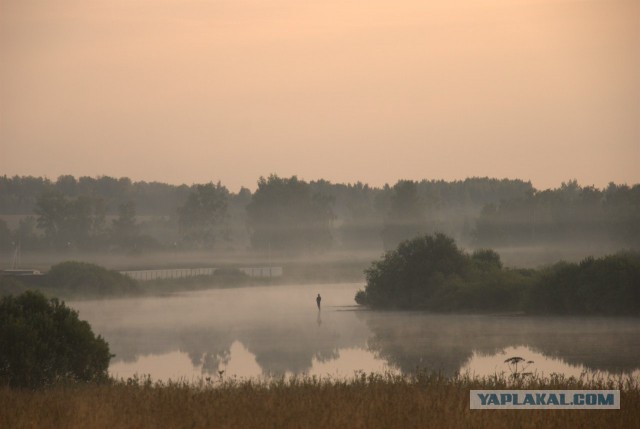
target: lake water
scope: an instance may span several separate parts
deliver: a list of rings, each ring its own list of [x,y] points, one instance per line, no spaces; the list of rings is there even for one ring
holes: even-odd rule
[[[504,360],[517,355],[531,362],[525,371],[546,375],[557,373],[573,376],[594,372],[640,376],[640,319],[557,317],[550,318],[479,315],[440,315],[417,312],[365,311],[354,305],[353,296],[364,284],[350,284],[268,286],[206,290],[159,297],[69,302],[92,327],[108,341],[113,357],[109,373],[122,378],[148,374],[155,380],[197,380],[203,377],[233,376],[242,377],[300,374],[351,378],[357,371],[408,373],[420,368],[449,374],[468,373],[477,375],[510,374],[512,370]],[[322,295],[322,310],[318,311],[315,300],[317,293]]]

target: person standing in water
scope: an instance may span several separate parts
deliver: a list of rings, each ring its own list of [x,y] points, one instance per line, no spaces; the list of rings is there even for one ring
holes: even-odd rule
[[[316,300],[317,306],[320,311],[321,306],[321,302],[322,298],[321,298],[320,294],[318,294]]]

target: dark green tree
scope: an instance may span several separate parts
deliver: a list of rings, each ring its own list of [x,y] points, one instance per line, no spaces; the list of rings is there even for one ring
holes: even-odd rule
[[[382,233],[384,249],[389,250],[393,249],[401,242],[408,239],[413,238],[426,232],[425,206],[418,194],[418,187],[415,181],[401,180],[394,185],[390,203],[390,208],[385,221]]]
[[[499,255],[491,250],[478,250],[470,256],[458,248],[453,239],[443,234],[435,234],[422,236],[402,242],[395,250],[387,252],[381,260],[375,262],[365,271],[367,284],[364,291],[357,292],[356,302],[376,308],[425,309],[437,311],[513,311],[519,309],[524,296],[533,281],[525,273],[514,270],[503,270]]]
[[[5,296],[0,301],[0,384],[15,387],[37,388],[53,384],[60,381],[94,382],[107,380],[107,372],[111,356],[107,342],[100,336],[95,336],[87,322],[78,319],[78,313],[56,299],[49,300],[39,292],[28,291],[18,296]]]
[[[365,271],[366,277],[366,287],[364,293],[358,296],[359,303],[365,303],[373,307],[388,308],[399,308],[404,309],[437,307],[439,299],[438,295],[446,295],[447,289],[454,290],[456,281],[468,275],[468,258],[456,245],[453,239],[441,234],[423,236],[402,242],[395,250],[387,252],[381,260],[375,262]]]
[[[58,244],[58,242],[64,240],[62,236],[64,230],[67,217],[68,208],[66,199],[62,193],[57,191],[46,191],[38,197],[35,212],[38,215],[37,220],[37,226],[43,230],[45,237],[49,240],[51,244]]]
[[[542,191],[531,191],[518,198],[505,199],[496,204],[486,205],[477,220],[474,234],[475,244],[482,246],[526,246],[553,245],[560,247],[575,246],[603,250],[625,248],[640,249],[640,185],[628,186],[610,184],[606,190],[599,190],[591,186],[580,187],[576,181],[569,181],[558,188]]]
[[[70,175],[62,175],[57,178],[55,184],[55,188],[64,195],[68,197],[76,197],[78,188],[78,183],[74,176]]]
[[[140,228],[136,220],[136,216],[135,203],[130,201],[119,205],[118,210],[118,217],[112,221],[112,238],[119,248],[124,248],[131,249],[135,248],[137,242],[140,234]]]
[[[183,206],[178,209],[179,221],[179,227],[184,240],[191,245],[203,248],[211,248],[218,239],[224,236],[224,224],[227,218],[227,211],[229,196],[229,192],[226,187],[222,186],[219,182],[215,185],[211,182],[207,184],[194,185]]]
[[[48,190],[38,197],[35,211],[38,216],[37,224],[44,232],[46,238],[51,246],[58,248],[76,247],[84,248],[96,245],[96,239],[104,232],[106,210],[102,199],[82,196],[72,200],[65,197],[61,192],[54,190]]]
[[[343,220],[340,231],[341,244],[343,248],[352,249],[380,249],[382,246],[382,238],[380,234],[383,223],[384,214],[387,210],[383,210],[382,213],[376,208],[375,193],[374,189],[365,184],[359,183],[344,186],[343,194],[339,201],[343,207],[341,217]]]
[[[640,254],[636,252],[624,252],[595,259],[591,257],[583,260],[578,264],[574,263],[560,262],[544,270],[539,280],[532,290],[527,303],[527,310],[536,313],[563,314],[633,315],[640,315]]]
[[[21,219],[20,220],[17,228],[13,232],[13,241],[21,246],[21,248],[28,249],[34,249],[40,246],[42,240],[36,233],[37,220],[32,216],[28,216]]]
[[[97,239],[104,233],[106,224],[105,217],[106,212],[103,200],[85,196],[81,196],[73,200],[67,201],[67,216],[63,224],[65,235],[71,243],[77,247],[84,248],[93,247],[96,243]]]
[[[502,264],[500,256],[498,253],[491,249],[479,249],[474,251],[471,257],[472,261],[476,263],[479,269],[485,271],[493,269],[497,269],[498,270],[502,269]]]
[[[332,199],[328,196],[312,191],[308,183],[300,180],[295,176],[288,178],[281,178],[276,175],[272,175],[267,178],[261,177],[258,182],[258,187],[247,207],[248,225],[251,235],[252,248],[259,250],[289,253],[296,252],[315,252],[329,249],[332,243],[331,227],[334,216],[332,208]]]

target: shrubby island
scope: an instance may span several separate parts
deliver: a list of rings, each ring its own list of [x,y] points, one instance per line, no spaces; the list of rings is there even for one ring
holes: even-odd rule
[[[40,276],[0,276],[0,295],[18,294],[30,290],[37,290],[49,296],[64,297],[77,299],[86,298],[100,298],[141,294],[139,283],[129,277],[118,272],[90,263],[74,261],[67,261],[52,266],[49,271]]]
[[[587,258],[577,264],[563,262],[538,270],[504,268],[497,253],[489,249],[478,250],[469,254],[458,248],[454,240],[443,234],[423,236],[402,242],[395,250],[387,252],[383,258],[374,262],[366,271],[366,288],[356,293],[356,303],[376,309],[403,309],[408,310],[506,312],[521,311],[536,314],[640,315],[640,254],[632,252],[622,252],[600,258]]]

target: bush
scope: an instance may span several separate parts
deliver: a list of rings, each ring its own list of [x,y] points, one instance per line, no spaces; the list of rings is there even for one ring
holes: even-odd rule
[[[45,284],[49,287],[77,296],[103,296],[127,294],[135,293],[139,291],[138,285],[136,281],[116,271],[110,270],[93,264],[81,262],[70,261],[54,265],[46,275]]]
[[[626,315],[640,315],[640,254],[636,252],[624,252],[596,259],[588,257],[578,264],[562,262],[543,270],[529,270],[503,269],[499,255],[491,249],[481,249],[469,255],[458,249],[452,239],[441,234],[406,240],[365,271],[367,283],[364,291],[358,291],[355,297],[356,303],[377,308],[422,309],[441,311],[524,311],[543,314]]]
[[[500,257],[498,253],[491,249],[481,249],[474,251],[471,257],[473,261],[477,264],[478,268],[483,271],[489,271],[493,269],[498,269],[498,270],[502,268],[502,263]]]
[[[543,271],[539,281],[535,286],[527,303],[527,310],[534,313],[590,314],[611,315],[640,315],[640,254],[636,252],[612,254],[601,258],[586,258],[578,264],[561,262]]]
[[[356,293],[355,298],[355,302],[360,305],[367,305],[367,296],[364,290],[358,290]]]
[[[503,269],[500,257],[495,251],[488,249],[481,249],[469,255],[457,247],[454,240],[442,234],[427,235],[402,242],[397,249],[387,253],[382,260],[374,262],[365,272],[367,283],[364,291],[359,291],[355,297],[356,303],[377,308],[422,309],[440,311],[515,311],[521,309],[522,301],[533,280],[519,271]]]
[[[470,265],[467,257],[456,245],[452,239],[442,234],[427,235],[400,243],[397,249],[386,253],[382,260],[376,261],[365,271],[367,283],[364,295],[357,297],[362,302],[366,302],[373,307],[384,308],[429,308],[438,301],[451,299],[446,289],[457,283],[460,277],[466,277]]]
[[[49,300],[39,292],[28,291],[18,296],[5,296],[0,302],[0,384],[16,387],[38,388],[62,381],[105,381],[108,376],[107,372],[111,356],[107,342],[100,336],[95,336],[87,322],[79,320],[78,313],[56,299]]]

